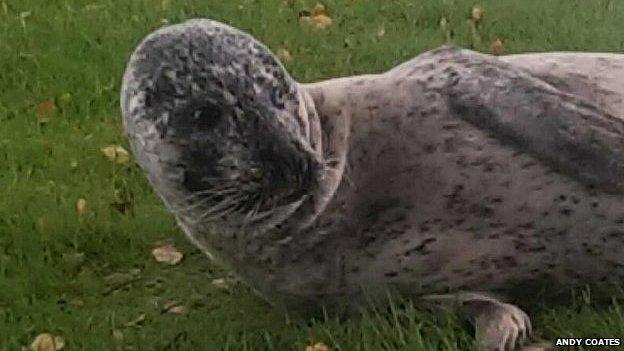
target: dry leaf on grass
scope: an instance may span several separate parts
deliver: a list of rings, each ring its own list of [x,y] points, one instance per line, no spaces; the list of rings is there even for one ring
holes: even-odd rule
[[[49,121],[52,114],[56,108],[55,99],[48,99],[37,104],[36,108],[36,112],[37,120],[39,124],[47,124]]]
[[[471,19],[475,24],[479,24],[481,21],[483,17],[483,11],[482,7],[476,5],[472,7],[471,12]]]
[[[144,313],[143,313],[133,320],[126,323],[125,326],[128,327],[135,327],[140,326],[145,322],[146,318],[146,314]]]
[[[79,216],[83,216],[87,211],[87,203],[86,199],[82,198],[81,198],[77,200],[76,205],[76,211]]]
[[[288,50],[284,48],[281,48],[277,50],[277,57],[283,62],[288,62],[292,61],[292,57]]]
[[[318,16],[323,15],[328,16],[326,8],[323,4],[319,3],[317,3],[314,7],[312,12],[312,16]]]
[[[221,278],[213,279],[211,283],[216,287],[220,289],[228,290],[239,281],[234,277],[230,276],[229,277],[225,277]]]
[[[166,302],[165,303],[163,307],[163,312],[181,315],[186,313],[186,308],[178,302],[176,301],[170,300]]]
[[[183,258],[183,254],[178,250],[171,244],[166,243],[159,246],[152,250],[152,253],[157,262],[164,263],[171,265],[175,265],[179,263]]]
[[[332,24],[332,19],[330,18],[324,5],[318,2],[313,9],[311,16],[303,16],[299,18],[302,23],[311,25],[317,29],[325,29],[329,28]]]
[[[504,46],[502,40],[499,38],[498,38],[491,44],[490,49],[492,54],[496,55],[500,55],[504,53]]]
[[[47,333],[42,333],[37,336],[33,341],[30,346],[30,351],[55,351],[63,349],[65,345],[65,342],[63,338],[59,336],[55,336]]]
[[[180,305],[170,308],[167,312],[170,313],[180,315],[184,314],[186,313],[186,309],[184,306]]]
[[[130,158],[129,152],[122,147],[118,145],[108,145],[99,149],[108,159],[112,161],[120,164],[127,163]]]
[[[330,351],[330,349],[327,345],[322,342],[318,342],[312,345],[308,345],[305,350],[306,351]]]
[[[318,15],[320,16],[316,16],[312,17],[312,22],[317,29],[324,29],[329,28],[332,24],[332,20],[329,16],[323,15]]]
[[[377,30],[376,36],[378,39],[382,38],[385,34],[386,33],[385,29],[386,28],[382,26],[378,31]]]

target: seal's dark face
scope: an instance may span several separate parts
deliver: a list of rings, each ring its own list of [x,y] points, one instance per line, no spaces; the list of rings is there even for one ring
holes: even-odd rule
[[[208,218],[229,213],[243,213],[252,214],[295,201],[305,193],[314,180],[319,163],[308,141],[307,118],[301,111],[301,103],[297,85],[268,50],[247,34],[216,22],[205,20],[193,20],[183,24],[162,29],[147,37],[134,53],[126,73],[122,95],[122,108],[126,127],[132,142],[136,154],[165,149],[176,156],[162,157],[165,151],[154,151],[159,159],[137,156],[138,161],[153,179],[159,176],[167,179],[153,181],[162,195],[169,192],[157,187],[175,187],[181,191],[163,196],[173,207],[193,205]]]

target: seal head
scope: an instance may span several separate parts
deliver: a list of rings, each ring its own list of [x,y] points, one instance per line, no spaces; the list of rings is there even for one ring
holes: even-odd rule
[[[249,35],[219,22],[201,19],[163,28],[147,36],[133,54],[125,72],[121,104],[124,124],[137,160],[166,204],[177,216],[190,222],[218,222],[221,226],[238,227],[242,224],[256,233],[264,232],[282,222],[299,207],[311,189],[315,188],[323,168],[319,120],[310,99],[267,48]]]

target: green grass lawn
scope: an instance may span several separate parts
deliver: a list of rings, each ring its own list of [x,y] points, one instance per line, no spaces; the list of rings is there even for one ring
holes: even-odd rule
[[[332,77],[382,71],[448,40],[461,46],[489,52],[495,39],[501,38],[505,52],[568,50],[624,52],[624,0],[481,0],[484,16],[476,36],[466,21],[475,2],[458,0],[329,0],[324,2],[334,23],[327,30],[315,30],[299,24],[298,15],[314,6],[314,1],[256,0],[231,1],[223,0],[0,0],[0,350],[21,350],[43,331],[65,338],[65,350],[305,350],[307,343],[321,341],[335,350],[476,350],[469,328],[452,318],[434,316],[407,306],[344,321],[329,318],[307,322],[289,320],[238,283],[224,289],[211,282],[228,275],[188,244],[133,162],[118,164],[104,157],[99,148],[111,144],[127,145],[119,122],[119,82],[130,52],[147,33],[162,25],[196,17],[215,18],[250,32],[273,50],[286,49],[293,59],[285,64],[296,79],[307,82]],[[624,315],[619,304],[597,305],[583,297],[571,307],[538,308],[530,313],[546,339],[558,336],[624,337]],[[186,256],[179,265],[165,266],[155,261],[150,252],[158,240],[171,240]],[[170,299],[185,307],[185,313],[177,314],[164,311]],[[79,216],[75,205],[79,199],[86,199],[87,208]],[[439,27],[442,17],[448,22],[445,28]]]

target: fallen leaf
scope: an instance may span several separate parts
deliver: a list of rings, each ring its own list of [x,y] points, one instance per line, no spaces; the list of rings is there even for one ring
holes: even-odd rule
[[[376,34],[377,38],[380,38],[384,36],[386,32],[385,33],[385,28],[382,26],[377,32]]]
[[[306,25],[310,25],[312,24],[312,20],[310,16],[306,15],[303,15],[299,17],[299,19],[300,23]]]
[[[316,29],[324,29],[329,28],[332,24],[332,20],[329,16],[325,15],[318,15],[312,17],[312,21]]]
[[[312,13],[312,17],[323,15],[327,16],[328,15],[326,9],[326,8],[323,4],[319,3],[317,3],[314,7]]]
[[[181,306],[175,306],[168,310],[168,312],[174,314],[181,315],[186,313],[186,309],[184,306],[180,305]]]
[[[292,57],[288,50],[284,48],[281,48],[277,50],[277,56],[280,60],[284,62],[288,62],[292,61]]]
[[[129,152],[122,147],[118,145],[108,145],[99,149],[108,159],[117,163],[122,164],[128,162],[130,158]]]
[[[30,346],[30,350],[35,351],[55,351],[63,349],[65,345],[65,342],[63,338],[59,336],[55,336],[47,333],[42,333],[37,336],[33,341]]]
[[[500,55],[504,53],[504,46],[502,40],[499,38],[498,38],[491,44],[490,49],[492,54],[496,55]]]
[[[442,17],[439,22],[440,28],[444,31],[446,31],[448,28],[448,21],[446,17]]]
[[[77,214],[80,216],[83,216],[87,211],[87,203],[86,199],[82,198],[81,198],[77,200],[76,207]]]
[[[308,345],[305,350],[306,351],[330,351],[330,349],[327,345],[322,342],[318,342],[313,345]]]
[[[230,289],[232,285],[236,284],[237,280],[235,278],[231,277],[225,277],[221,278],[213,279],[211,283],[217,288],[226,290]]]
[[[171,244],[165,244],[152,250],[152,253],[157,262],[164,263],[171,265],[175,265],[179,263],[183,258],[183,254],[179,251]]]
[[[317,29],[324,29],[329,28],[332,24],[332,20],[329,16],[327,11],[324,5],[320,3],[317,3],[311,12],[307,11],[302,11],[299,18],[300,22],[305,25],[310,25]]]
[[[229,286],[225,278],[218,278],[212,280],[212,284],[218,288],[223,289],[227,289]]]
[[[39,124],[48,124],[50,117],[56,108],[55,99],[48,99],[37,104],[36,109],[36,113],[37,119]]]
[[[448,42],[452,41],[451,40],[451,31],[448,24],[449,24],[447,19],[446,17],[442,17],[439,22],[439,24],[441,31],[444,33],[445,39]]]
[[[21,25],[23,29],[26,29],[26,19],[30,17],[32,14],[32,12],[31,11],[27,11],[25,12],[21,12],[19,15]]]
[[[480,6],[476,5],[472,7],[471,12],[471,17],[472,21],[476,24],[479,24],[482,19],[483,15],[483,10]]]
[[[166,300],[163,306],[163,311],[166,312],[173,307],[180,305],[178,304],[180,303],[174,300]]]
[[[147,314],[143,313],[133,320],[126,323],[125,325],[128,327],[133,327],[142,325],[145,321],[146,319],[146,315]]]

